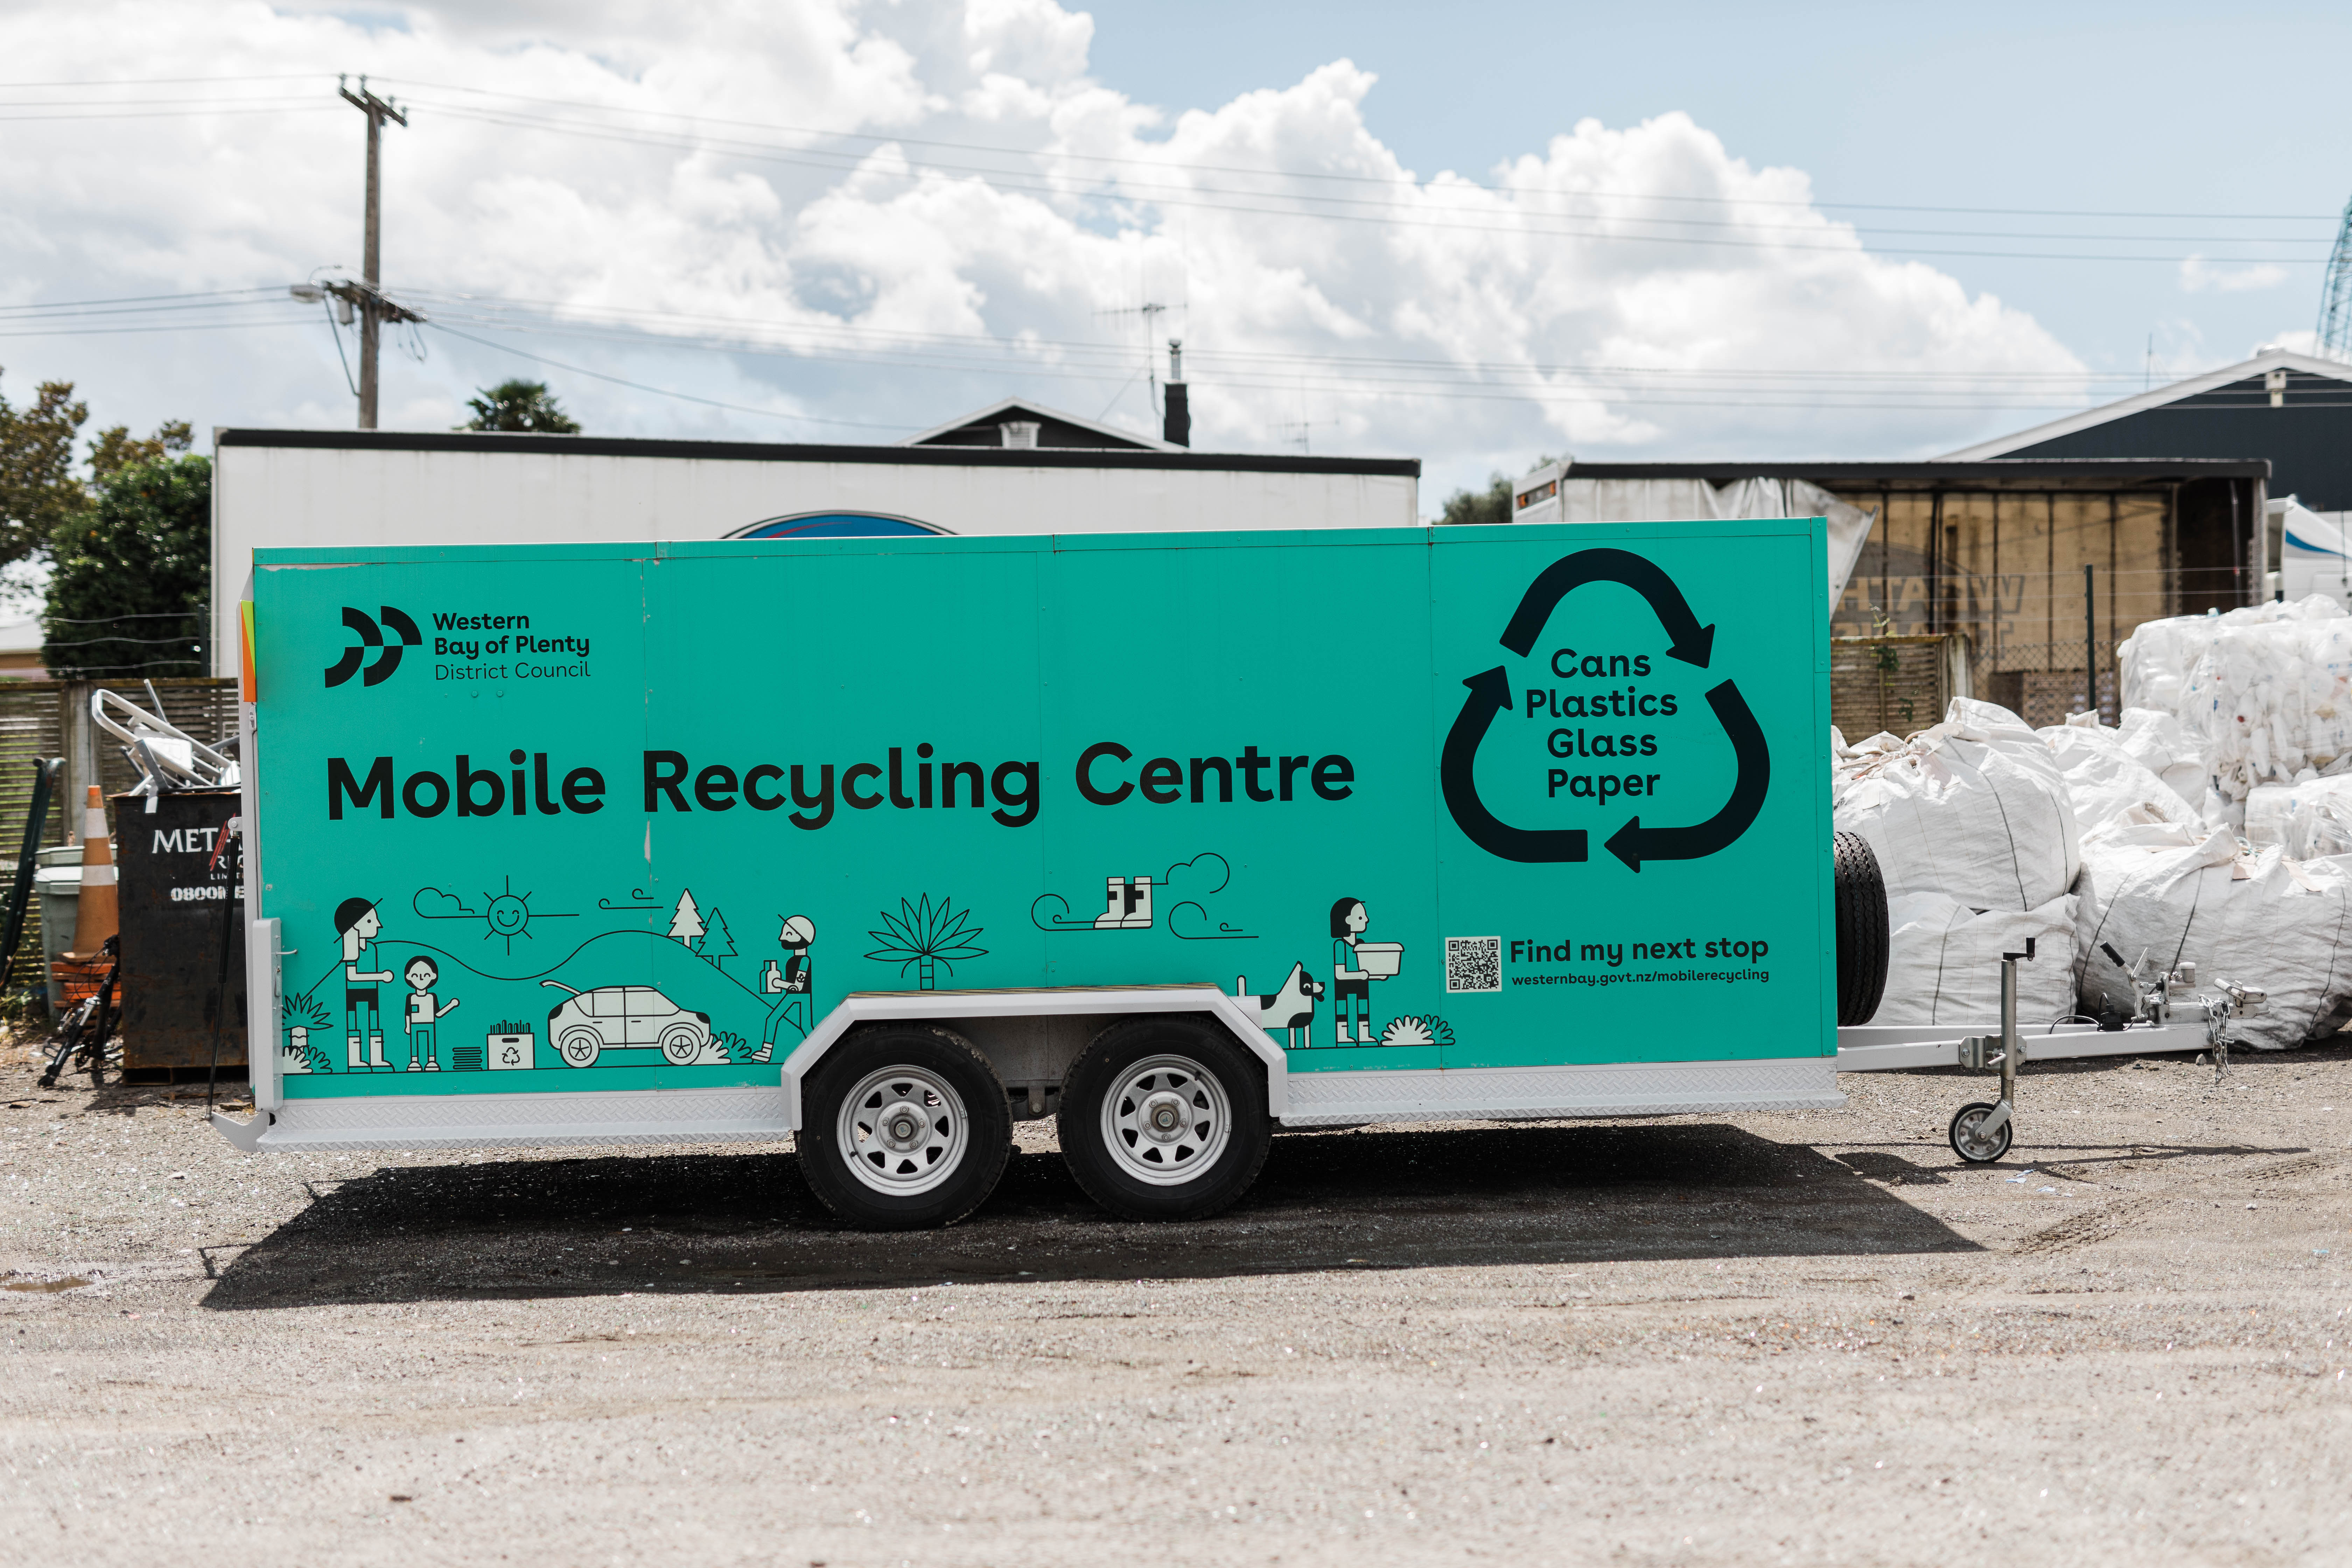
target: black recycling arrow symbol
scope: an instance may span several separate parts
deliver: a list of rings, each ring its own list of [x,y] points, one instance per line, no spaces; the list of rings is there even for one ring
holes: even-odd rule
[[[1762,730],[1731,680],[1727,680],[1705,694],[1733,746],[1738,764],[1738,777],[1728,800],[1714,816],[1699,824],[1679,827],[1644,828],[1636,814],[1606,842],[1606,847],[1637,874],[1648,859],[1691,859],[1713,854],[1734,843],[1756,819],[1764,801],[1769,784],[1769,749]]]
[[[1527,657],[1555,607],[1570,591],[1588,583],[1611,580],[1633,589],[1646,599],[1672,640],[1667,656],[1703,668],[1708,665],[1716,627],[1700,626],[1675,583],[1654,562],[1627,551],[1596,547],[1570,554],[1546,568],[1528,587],[1500,639],[1503,645],[1520,657]]]
[[[1512,827],[1494,816],[1478,796],[1473,771],[1477,751],[1496,714],[1513,707],[1505,667],[1498,666],[1464,681],[1470,693],[1447,735],[1440,759],[1443,794],[1454,822],[1472,841],[1496,858],[1528,863],[1587,860],[1587,833],[1583,828],[1535,830]]]

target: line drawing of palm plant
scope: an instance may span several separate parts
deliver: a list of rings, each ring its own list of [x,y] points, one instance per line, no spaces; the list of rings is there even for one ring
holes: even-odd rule
[[[951,976],[954,962],[984,956],[988,951],[974,944],[984,929],[974,922],[970,910],[954,910],[950,900],[943,896],[936,904],[926,895],[912,902],[901,898],[899,915],[877,911],[884,927],[867,933],[881,946],[865,955],[868,959],[898,963],[902,977],[910,970],[918,971],[919,989],[934,990],[937,970],[945,969]]]

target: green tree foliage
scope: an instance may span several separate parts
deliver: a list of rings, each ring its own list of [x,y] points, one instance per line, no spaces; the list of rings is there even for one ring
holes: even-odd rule
[[[459,428],[467,430],[557,434],[579,434],[581,426],[565,414],[543,383],[514,379],[481,391],[479,395],[467,400],[475,416]]]
[[[0,565],[18,561],[45,546],[54,530],[88,509],[89,497],[73,471],[74,442],[88,416],[87,405],[72,400],[72,383],[41,383],[33,405],[18,410],[0,395]]]
[[[98,485],[95,504],[53,531],[48,540],[54,570],[44,616],[44,662],[54,675],[120,679],[204,675],[208,663],[202,650],[209,583],[210,461],[201,456],[149,457],[115,468]]]
[[[1484,490],[1457,489],[1445,502],[1439,521],[1441,525],[1478,525],[1508,523],[1512,518],[1514,479],[1500,473],[1492,474],[1488,487]],[[1555,459],[1547,455],[1539,457],[1518,471],[1525,473],[1549,464]]]
[[[153,435],[145,438],[132,438],[127,426],[116,426],[101,431],[92,441],[88,461],[93,483],[101,484],[119,471],[136,463],[155,461],[187,451],[192,444],[192,427],[187,421],[169,421],[159,426]]]

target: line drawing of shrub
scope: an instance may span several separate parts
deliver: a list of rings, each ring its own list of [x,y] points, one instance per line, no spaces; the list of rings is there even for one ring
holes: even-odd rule
[[[318,999],[314,991],[285,995],[282,1002],[284,1026],[289,1028],[299,1026],[309,1030],[328,1028],[333,1021],[324,1003]]]
[[[1452,1046],[1454,1042],[1454,1031],[1446,1021],[1435,1015],[1402,1016],[1391,1021],[1381,1032],[1381,1044],[1385,1047],[1426,1046]]]
[[[954,910],[950,900],[943,896],[935,906],[927,894],[913,903],[901,898],[899,915],[878,911],[884,928],[867,933],[881,945],[865,955],[867,959],[898,963],[902,977],[910,970],[917,970],[920,990],[934,990],[937,971],[943,968],[952,976],[954,962],[984,956],[987,951],[973,942],[984,930],[973,921],[970,910]]]

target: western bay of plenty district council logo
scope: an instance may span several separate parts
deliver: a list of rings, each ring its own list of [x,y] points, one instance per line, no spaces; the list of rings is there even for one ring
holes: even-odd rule
[[[422,645],[421,634],[412,616],[394,607],[383,605],[374,617],[361,610],[345,605],[341,612],[343,625],[358,636],[358,644],[349,647],[324,673],[326,687],[331,689],[345,683],[366,664],[362,684],[372,688],[389,679],[398,669],[404,648]],[[375,658],[367,659],[372,650]]]

